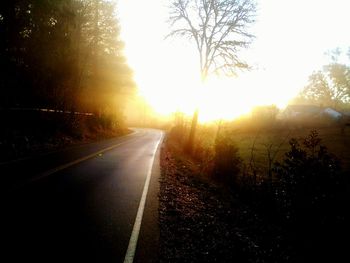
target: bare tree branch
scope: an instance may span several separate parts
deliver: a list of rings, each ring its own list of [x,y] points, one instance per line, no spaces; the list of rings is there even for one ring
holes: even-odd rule
[[[170,24],[174,30],[167,36],[177,36],[193,38],[196,45],[199,57],[200,67],[200,71],[203,78],[206,78],[208,74],[215,73],[222,73],[231,75],[238,68],[248,68],[247,64],[239,59],[239,51],[248,47],[253,37],[248,31],[249,25],[253,23],[256,9],[256,5],[254,0],[174,0],[171,6]]]

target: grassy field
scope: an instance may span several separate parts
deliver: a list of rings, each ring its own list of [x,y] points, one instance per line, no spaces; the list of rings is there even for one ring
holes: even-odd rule
[[[292,138],[300,139],[304,138],[309,134],[311,130],[316,130],[321,138],[321,144],[327,147],[341,162],[344,171],[350,171],[350,127],[347,127],[342,134],[340,127],[327,125],[321,126],[316,126],[308,125],[307,127],[299,126],[294,127],[290,125],[276,125],[259,127],[245,124],[241,125],[237,123],[235,124],[227,124],[221,127],[219,134],[233,141],[239,149],[239,154],[243,161],[244,167],[249,172],[254,168],[258,175],[262,176],[266,175],[269,167],[269,159],[271,163],[283,160],[285,153],[290,149],[289,140]],[[197,140],[196,155],[200,158],[210,160],[214,152],[214,144],[218,129],[217,125],[203,125],[198,129]]]

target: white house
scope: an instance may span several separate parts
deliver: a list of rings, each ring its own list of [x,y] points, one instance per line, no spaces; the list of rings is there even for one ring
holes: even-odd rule
[[[343,114],[329,107],[328,107],[324,109],[322,113],[323,113],[323,115],[327,116],[335,120],[340,120],[342,118]]]

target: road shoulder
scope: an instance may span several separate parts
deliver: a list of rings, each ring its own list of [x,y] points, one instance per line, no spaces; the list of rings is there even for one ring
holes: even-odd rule
[[[152,170],[151,178],[145,206],[141,228],[135,256],[134,262],[139,263],[143,263],[158,262],[159,260],[159,209],[160,171],[160,157],[163,146],[164,148],[164,144],[162,141],[156,152]]]

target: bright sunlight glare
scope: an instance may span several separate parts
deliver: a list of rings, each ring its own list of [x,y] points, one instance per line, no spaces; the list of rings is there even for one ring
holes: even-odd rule
[[[200,81],[198,59],[195,47],[187,39],[164,39],[170,31],[167,22],[169,13],[167,7],[170,1],[164,0],[130,0],[118,2],[122,33],[122,37],[126,44],[126,54],[128,61],[135,73],[135,79],[138,85],[140,93],[158,114],[167,115],[179,110],[191,116],[196,107],[200,109],[200,121],[208,121],[219,119],[232,119],[247,113],[255,106],[275,104],[282,109],[305,86],[308,77],[312,72],[321,68],[327,61],[326,52],[337,47],[345,47],[350,46],[350,36],[344,32],[344,26],[350,24],[350,17],[347,13],[349,5],[348,0],[307,0],[263,0],[258,1],[258,12],[256,22],[252,30],[256,37],[250,49],[242,54],[253,68],[249,71],[240,73],[234,78],[221,78],[213,76],[202,86]]]

